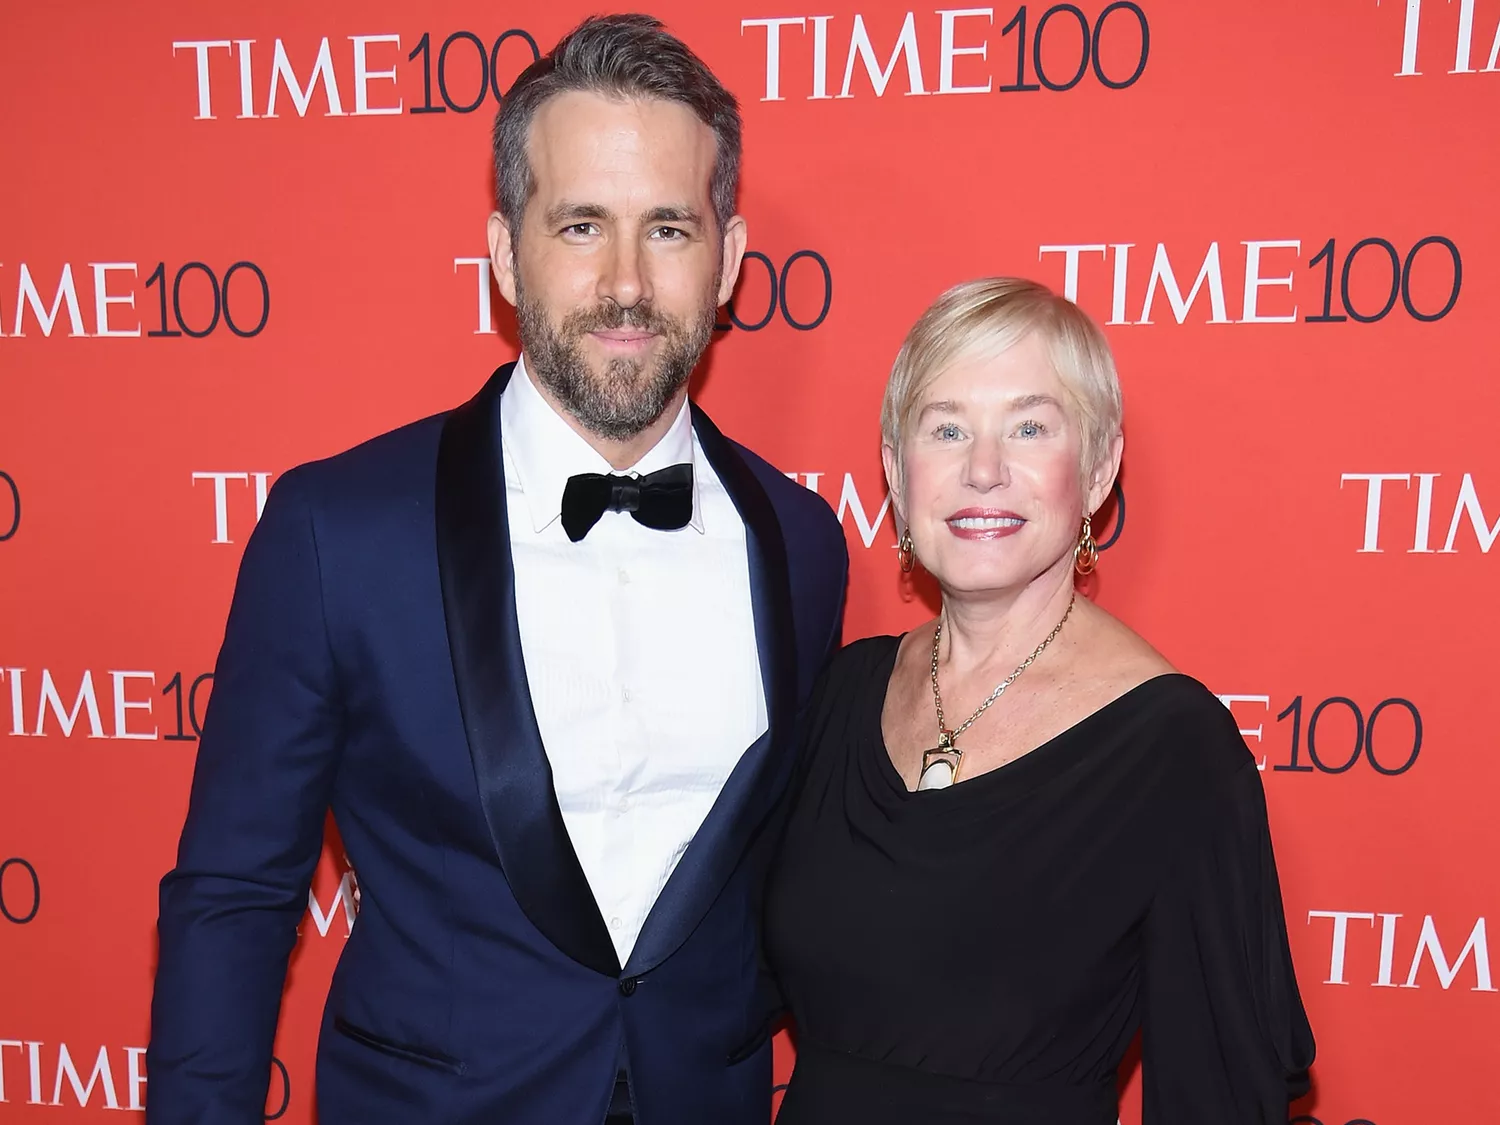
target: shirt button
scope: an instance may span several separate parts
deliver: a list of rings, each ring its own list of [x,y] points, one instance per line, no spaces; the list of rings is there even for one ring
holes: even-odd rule
[[[638,982],[638,978],[632,977],[626,977],[619,982],[619,990],[622,995],[628,997],[634,994],[636,990]]]
[[[621,567],[617,572],[618,581],[620,585],[628,585],[631,581],[629,573]]]
[[[632,694],[630,689],[628,686],[622,685],[621,690],[621,701],[627,704],[632,701]]]
[[[622,796],[617,803],[617,807],[619,811],[624,812],[630,811],[631,803],[628,796]]]
[[[609,922],[609,927],[613,930],[617,931],[621,929],[622,925],[621,919],[617,917],[612,917]]]

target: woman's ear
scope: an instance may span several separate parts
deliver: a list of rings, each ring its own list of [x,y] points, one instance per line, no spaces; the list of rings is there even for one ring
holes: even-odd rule
[[[893,508],[895,512],[898,531],[908,524],[902,492],[903,483],[899,453],[891,445],[883,443],[881,449],[882,461]]]
[[[1118,476],[1122,460],[1124,444],[1123,433],[1117,433],[1112,440],[1106,454],[1095,466],[1089,477],[1085,514],[1090,516],[1101,507],[1109,495]]]

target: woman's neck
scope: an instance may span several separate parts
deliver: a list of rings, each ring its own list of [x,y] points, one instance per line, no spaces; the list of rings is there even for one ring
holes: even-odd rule
[[[944,631],[939,662],[961,673],[984,668],[993,662],[1013,666],[1028,657],[1065,615],[1074,591],[1071,565],[1062,570],[1053,568],[1018,590],[977,594],[945,593],[940,619]]]

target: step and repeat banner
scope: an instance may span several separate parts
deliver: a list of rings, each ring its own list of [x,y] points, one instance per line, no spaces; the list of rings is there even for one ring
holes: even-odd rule
[[[1500,496],[1494,327],[1500,304],[1500,0],[1089,0],[943,8],[883,0],[661,0],[654,11],[702,54],[742,101],[747,131],[742,203],[752,247],[697,389],[716,421],[836,509],[853,555],[846,637],[902,630],[931,615],[930,595],[901,578],[878,450],[878,405],[904,330],[948,284],[986,274],[1030,275],[1075,298],[1108,328],[1125,384],[1127,452],[1091,594],[1222,697],[1263,768],[1299,980],[1319,1042],[1315,1093],[1290,1110],[1308,1125],[1485,1125],[1500,1118],[1493,1066],[1500,1043],[1500,878],[1492,675]],[[596,5],[472,0],[128,4],[8,2],[0,16],[0,611],[0,1109],[6,1121],[85,1122],[144,1106],[157,881],[171,865],[240,552],[279,473],[465,399],[518,345],[484,255],[492,115],[516,74]],[[311,1123],[315,1034],[327,981],[356,917],[351,876],[331,826],[287,986],[266,1119]],[[1139,1073],[1126,1068],[1120,1117],[1139,1121]],[[776,1076],[790,1074],[793,1048],[781,1038]]]

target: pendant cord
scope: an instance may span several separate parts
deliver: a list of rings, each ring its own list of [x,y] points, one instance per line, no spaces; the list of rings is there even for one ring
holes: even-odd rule
[[[931,681],[939,731],[940,745],[957,750],[953,745],[959,735],[969,728],[1042,653],[1058,635],[1069,618],[1076,603],[1076,589],[1070,598],[1069,604],[1063,616],[1037,647],[1010,675],[1006,677],[960,726],[950,731],[946,726],[938,676],[938,665],[943,623],[940,615],[935,631],[931,662]]]

